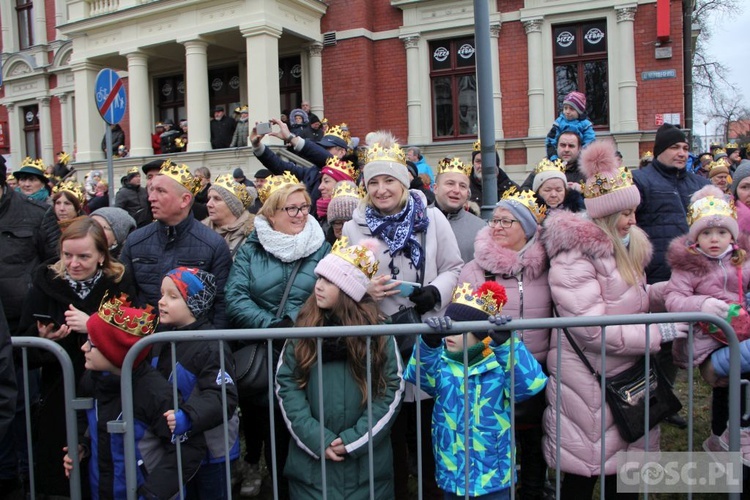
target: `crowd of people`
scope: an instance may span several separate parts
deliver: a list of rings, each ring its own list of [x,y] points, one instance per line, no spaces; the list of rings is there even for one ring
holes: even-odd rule
[[[188,498],[230,498],[224,466],[230,460],[232,484],[244,498],[259,495],[269,467],[279,470],[279,494],[284,498],[321,498],[320,460],[326,460],[328,498],[369,498],[372,479],[376,499],[407,498],[420,433],[424,498],[509,498],[515,453],[511,448],[512,432],[519,452],[518,496],[527,500],[549,497],[548,468],[563,471],[561,498],[589,498],[601,474],[609,498],[638,498],[616,492],[616,452],[644,450],[644,438],[631,442],[621,436],[574,342],[591,365],[601,367],[602,342],[606,343],[606,376],[617,374],[651,351],[672,382],[678,367],[689,368],[687,352],[713,387],[712,432],[703,444],[707,451],[728,450],[727,342],[707,325],[697,325],[693,345],[688,345],[688,324],[639,325],[601,327],[570,327],[566,340],[558,330],[493,331],[451,335],[452,322],[482,320],[501,325],[517,319],[699,311],[730,319],[747,314],[746,295],[750,281],[750,161],[731,159],[748,153],[732,144],[713,153],[705,176],[688,168],[689,146],[683,131],[667,124],[657,130],[651,161],[633,172],[622,166],[611,140],[593,138],[583,93],[571,93],[548,138],[549,153],[519,187],[497,166],[498,203],[486,221],[471,209],[482,197],[480,145],[475,143],[470,164],[457,157],[441,159],[433,172],[418,148],[402,149],[390,131],[372,131],[358,144],[344,124],[328,127],[302,106],[263,134],[247,123],[247,108],[239,108],[237,123],[217,107],[211,129],[214,148],[247,146],[264,167],[249,180],[241,169],[213,178],[209,170],[158,160],[127,170],[112,206],[96,206],[102,172],[92,171],[84,186],[68,178],[54,182],[42,163],[27,158],[15,171],[2,166],[0,201],[2,334],[42,337],[56,342],[71,358],[80,395],[94,398],[95,407],[81,415],[79,449],[67,449],[60,367],[49,353],[32,349],[27,371],[1,363],[0,409],[0,495],[21,491],[33,466],[39,495],[69,496],[68,474],[79,467],[87,496],[118,499],[124,490],[122,441],[106,439],[107,421],[121,418],[120,371],[127,350],[142,337],[172,331],[380,325],[388,323],[427,322],[435,333],[418,337],[325,337],[320,346],[309,338],[273,342],[275,400],[265,391],[242,392],[237,382],[249,370],[230,354],[258,341],[177,343],[174,361],[169,343],[142,352],[133,365],[139,496],[168,499],[178,492],[175,440],[181,443],[183,476]],[[265,135],[276,136],[313,168],[282,159],[263,143]],[[31,429],[25,429],[24,390],[10,392],[25,379],[30,383]],[[606,462],[601,463],[600,420],[605,414]],[[750,373],[750,344],[743,343],[743,368]],[[29,463],[25,435],[33,435],[34,464]],[[658,449],[659,429],[649,431],[650,450]],[[172,404],[172,380],[178,387],[179,405]],[[750,446],[743,446],[743,463],[750,466]],[[373,478],[368,470],[370,446],[373,454]],[[465,408],[464,382],[472,395]],[[742,432],[750,436],[750,422],[743,422]]]

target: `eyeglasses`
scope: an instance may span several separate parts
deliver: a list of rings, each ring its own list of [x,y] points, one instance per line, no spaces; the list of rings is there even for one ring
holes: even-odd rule
[[[290,217],[294,217],[298,216],[300,212],[304,215],[308,215],[311,207],[311,205],[307,204],[299,207],[293,207],[295,206],[287,207],[282,207],[281,210],[284,210]]]
[[[505,229],[511,228],[513,224],[520,221],[513,219],[492,219],[487,222],[488,226],[494,228],[500,226]]]
[[[87,341],[90,347],[89,348],[86,352],[90,352],[94,349],[96,348],[96,347],[90,337],[87,337]]]

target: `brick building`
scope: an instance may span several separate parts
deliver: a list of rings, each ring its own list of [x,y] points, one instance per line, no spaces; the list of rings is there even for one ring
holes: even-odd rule
[[[100,166],[104,157],[100,145],[105,128],[94,103],[94,80],[101,67],[115,68],[123,78],[128,92],[128,108],[122,124],[133,159],[117,161],[118,168],[148,161],[153,154],[150,135],[157,120],[187,118],[190,132],[187,151],[179,161],[221,169],[244,165],[257,167],[248,151],[210,151],[209,119],[215,104],[231,108],[248,103],[251,121],[264,120],[309,99],[314,113],[335,123],[348,122],[353,135],[363,137],[370,129],[389,128],[406,144],[420,145],[431,164],[444,155],[468,156],[478,133],[472,0],[273,0],[8,0],[0,3],[3,87],[0,96],[0,153],[10,154],[13,164],[28,154],[51,162],[58,150],[73,151],[81,167]],[[522,178],[544,154],[544,137],[558,113],[564,95],[573,89],[585,90],[597,135],[612,135],[629,165],[635,165],[641,152],[651,148],[654,132],[661,120],[684,122],[683,35],[682,1],[656,0],[508,0],[489,2],[496,144],[504,167],[516,178]]]

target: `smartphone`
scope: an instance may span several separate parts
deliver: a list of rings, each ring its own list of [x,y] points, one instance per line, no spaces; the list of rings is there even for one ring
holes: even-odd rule
[[[256,125],[256,133],[259,135],[263,135],[268,134],[272,132],[272,124],[269,122],[261,122]]]
[[[44,314],[36,314],[32,314],[36,320],[45,325],[51,325],[55,329],[59,329],[60,325],[56,322],[52,316]]]
[[[395,281],[401,281],[395,288],[395,289],[399,290],[399,296],[405,297],[409,297],[413,293],[416,288],[420,288],[422,284],[415,282],[404,281],[396,280],[388,280],[387,284],[393,283]]]

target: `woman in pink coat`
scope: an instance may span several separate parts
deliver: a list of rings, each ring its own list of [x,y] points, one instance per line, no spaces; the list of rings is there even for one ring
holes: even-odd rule
[[[617,167],[614,147],[609,141],[595,141],[581,154],[581,167],[587,179],[584,191],[585,203],[589,218],[563,211],[550,216],[545,223],[542,240],[550,260],[549,284],[558,315],[565,317],[594,316],[645,313],[658,301],[653,289],[646,285],[644,270],[652,255],[652,248],[645,233],[635,226],[635,210],[641,199],[630,173]],[[617,452],[643,450],[644,439],[629,444],[621,437],[606,405],[602,403],[600,386],[563,335],[553,329],[547,363],[551,379],[546,388],[548,405],[544,415],[544,453],[550,468],[558,465],[564,474],[561,491],[561,499],[590,498],[599,475],[604,473],[606,498],[631,498],[616,492]],[[611,326],[606,329],[606,376],[612,376],[630,367],[649,350],[653,353],[659,350],[660,343],[670,341],[684,333],[671,324],[651,329],[648,347],[644,325]],[[568,330],[593,367],[601,367],[602,328],[598,327],[576,327]],[[601,412],[605,410],[605,463],[601,461]],[[649,433],[650,450],[658,450],[659,436],[657,427]],[[556,446],[560,447],[560,465],[556,461]],[[561,351],[562,370],[558,363],[558,344]],[[557,386],[558,376],[561,387],[558,401]],[[561,424],[559,437],[556,424],[559,418]],[[561,409],[557,414],[556,401]]]
[[[552,316],[552,304],[547,277],[548,261],[543,247],[539,239],[539,226],[545,215],[545,208],[539,205],[532,190],[518,193],[512,187],[497,204],[487,227],[479,231],[475,240],[474,259],[464,266],[458,282],[470,282],[475,289],[488,280],[496,281],[505,287],[508,299],[503,311],[516,319],[545,318]],[[520,477],[521,489],[518,494],[523,498],[542,498],[546,479],[546,465],[542,451],[542,415],[546,405],[544,391],[516,406],[516,441],[520,450]],[[522,339],[526,347],[544,368],[549,345],[549,329],[521,331]]]

